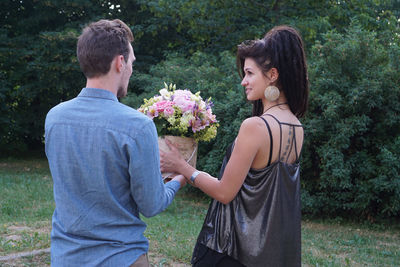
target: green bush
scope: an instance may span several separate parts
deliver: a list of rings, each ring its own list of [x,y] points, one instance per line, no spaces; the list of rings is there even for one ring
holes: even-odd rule
[[[331,216],[356,214],[362,217],[395,217],[399,215],[400,206],[399,171],[400,131],[399,120],[400,10],[398,1],[369,0],[363,1],[318,1],[304,0],[300,6],[295,0],[269,1],[205,1],[121,0],[117,4],[110,1],[80,0],[65,1],[28,1],[5,1],[0,12],[0,157],[15,151],[27,152],[32,149],[43,148],[43,128],[45,115],[52,106],[76,96],[85,82],[75,56],[76,38],[84,24],[103,18],[119,18],[131,26],[135,37],[133,45],[137,57],[129,97],[122,101],[137,109],[144,99],[155,95],[165,82],[174,83],[179,87],[201,92],[203,97],[212,97],[215,104],[214,110],[220,122],[219,133],[215,141],[200,144],[198,167],[217,176],[226,147],[234,140],[242,120],[250,115],[251,106],[245,100],[232,53],[242,40],[259,38],[274,25],[288,24],[298,28],[304,39],[309,62],[311,91],[309,112],[303,122],[306,132],[302,161],[302,189],[303,209],[305,213]],[[350,23],[354,20],[359,21],[359,26]]]
[[[317,43],[313,48],[309,63],[311,90],[309,111],[304,122],[306,135],[303,156],[302,184],[303,190],[303,209],[306,213],[332,215],[355,215],[372,218],[385,216],[389,217],[400,215],[400,116],[400,91],[399,87],[400,75],[400,49],[399,42],[378,40],[375,33],[364,30],[355,22],[344,35],[333,31],[325,34],[323,43]]]
[[[13,38],[0,38],[1,45],[8,48],[0,50],[0,57],[11,66],[10,71],[0,73],[8,81],[0,86],[0,97],[2,101],[1,109],[2,113],[0,124],[0,150],[7,153],[39,148],[43,147],[43,139],[44,119],[49,109],[60,102],[70,99],[76,95],[84,84],[84,77],[81,73],[75,55],[76,34],[72,32],[46,32],[35,37],[24,35]],[[26,43],[31,41],[33,45],[26,49]]]

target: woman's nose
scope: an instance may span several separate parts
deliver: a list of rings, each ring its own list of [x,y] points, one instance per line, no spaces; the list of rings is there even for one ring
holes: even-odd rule
[[[241,85],[244,86],[248,85],[247,84],[247,81],[244,77],[242,81],[241,80]]]

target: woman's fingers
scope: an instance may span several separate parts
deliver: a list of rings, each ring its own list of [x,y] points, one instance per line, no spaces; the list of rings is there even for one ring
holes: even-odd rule
[[[170,150],[175,152],[179,152],[177,147],[173,144],[167,139],[165,139],[165,141]]]

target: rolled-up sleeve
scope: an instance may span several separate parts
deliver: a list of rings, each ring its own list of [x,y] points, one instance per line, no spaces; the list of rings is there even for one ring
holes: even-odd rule
[[[163,182],[160,170],[159,151],[156,130],[153,121],[148,121],[137,134],[135,138],[128,146],[129,169],[131,192],[132,196],[138,207],[140,213],[147,217],[154,216],[166,209],[171,203],[176,193],[180,187],[180,183],[176,181],[172,181],[165,184]]]

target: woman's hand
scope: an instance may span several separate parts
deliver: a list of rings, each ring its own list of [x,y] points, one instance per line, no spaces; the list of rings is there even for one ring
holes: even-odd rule
[[[180,169],[187,164],[188,164],[178,150],[169,140],[165,139],[165,141],[170,150],[171,151],[164,151],[160,150],[160,163],[161,171],[164,172],[181,173]]]

